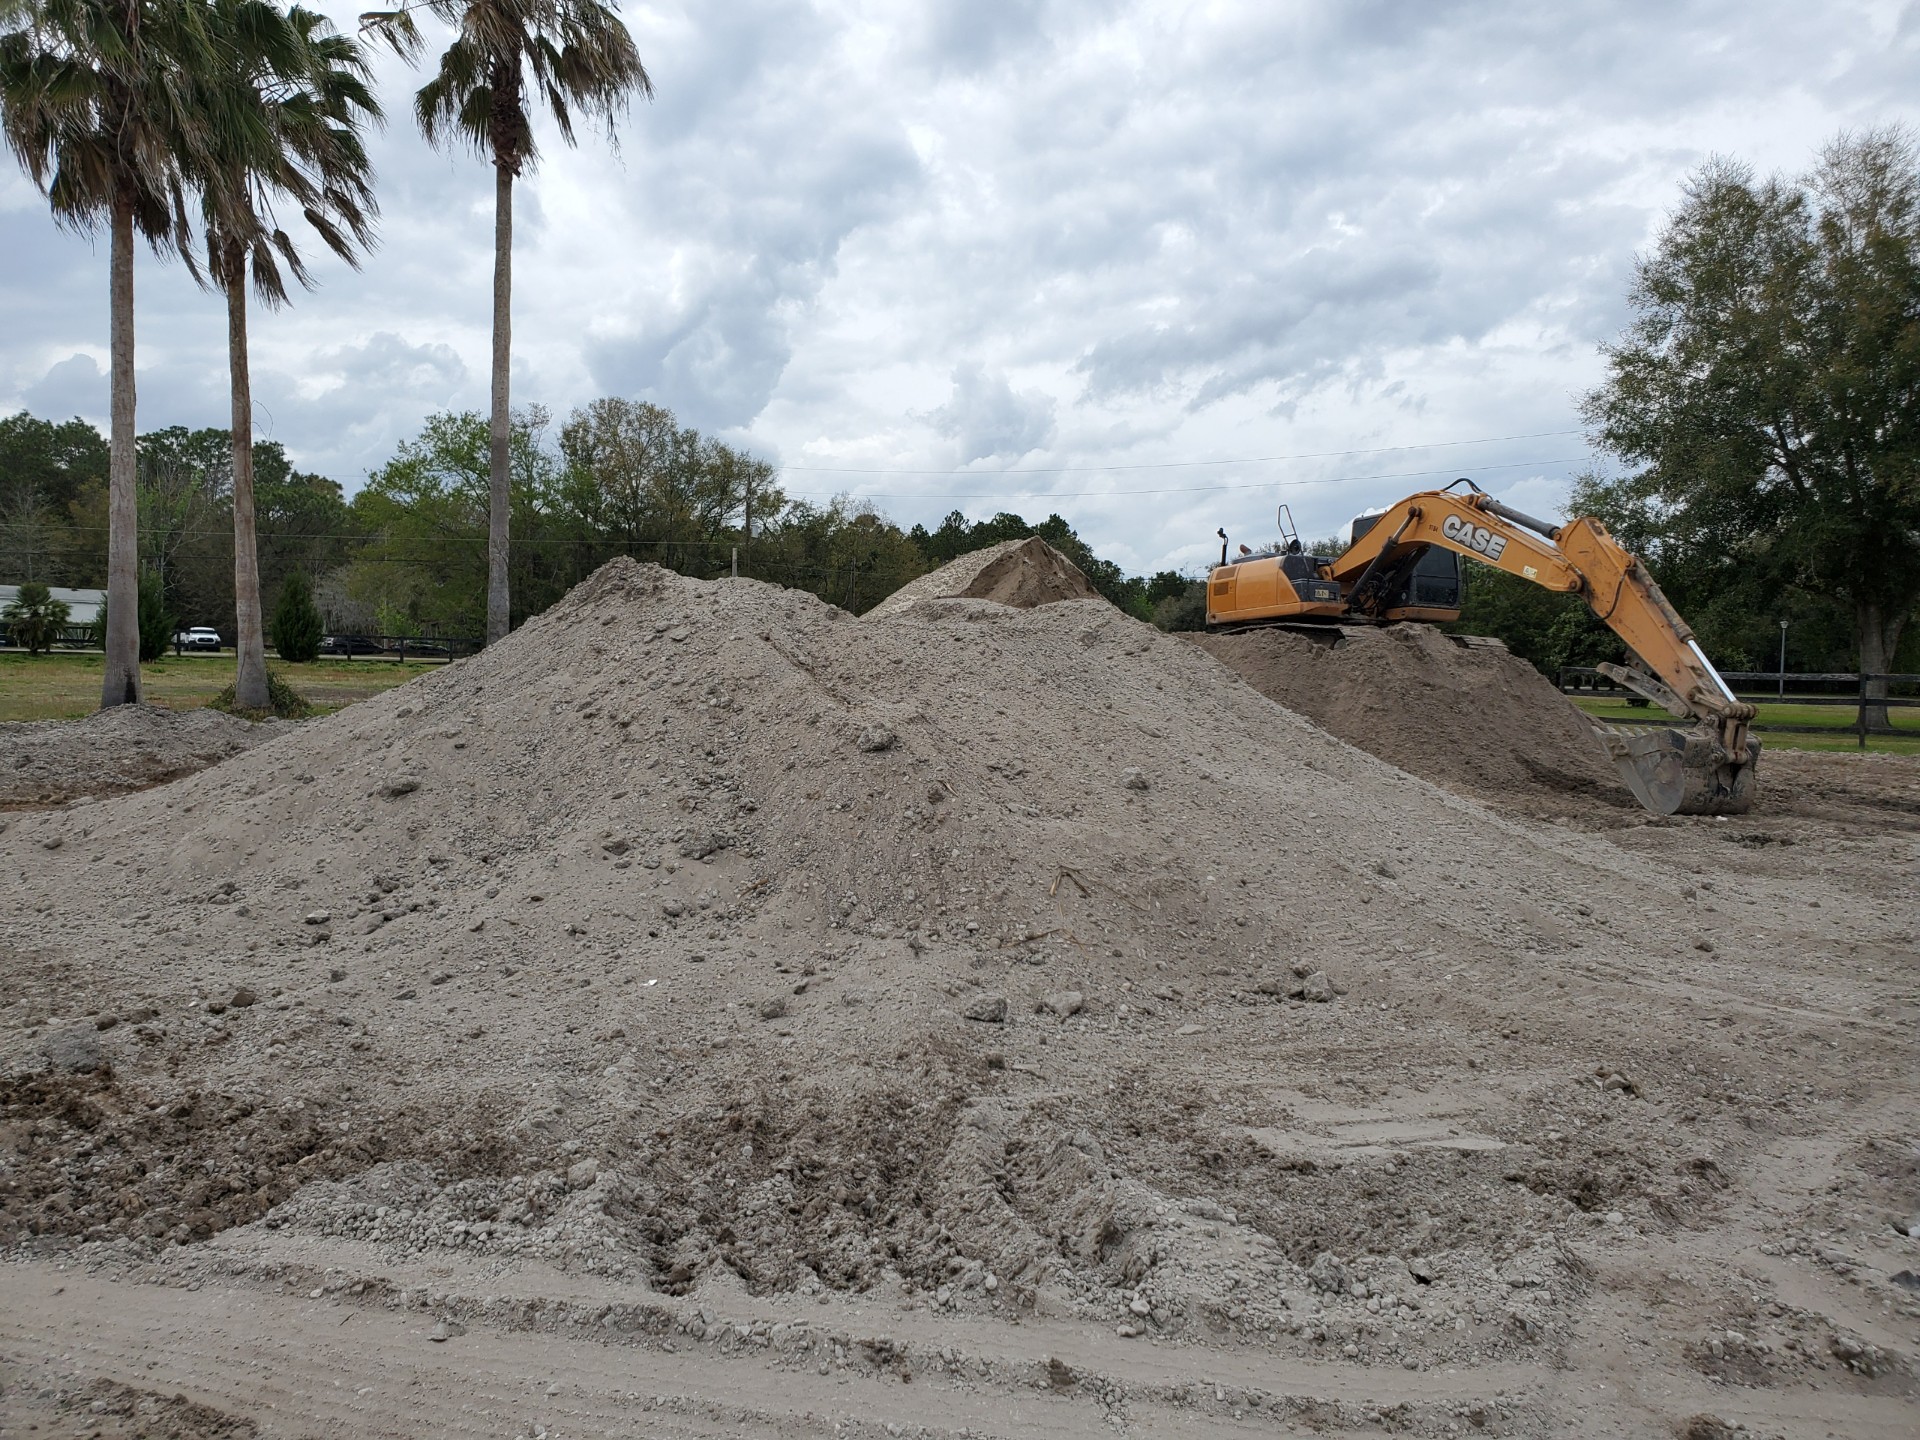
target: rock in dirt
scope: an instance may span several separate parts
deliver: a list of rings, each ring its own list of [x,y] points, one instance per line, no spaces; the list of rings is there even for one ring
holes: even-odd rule
[[[971,999],[961,1012],[967,1020],[985,1023],[1000,1024],[1006,1021],[1008,1013],[1008,1004],[1005,996],[997,993],[985,993]]]
[[[583,1190],[592,1186],[599,1178],[599,1167],[595,1159],[587,1158],[579,1161],[570,1166],[566,1173],[566,1180],[569,1187],[576,1190]]]
[[[1049,993],[1041,999],[1039,1008],[1044,1012],[1050,1013],[1063,1019],[1079,1013],[1084,1008],[1085,998],[1082,992],[1074,990]]]
[[[1331,1252],[1320,1252],[1307,1269],[1307,1279],[1316,1289],[1326,1293],[1338,1294],[1346,1292],[1349,1283],[1347,1271],[1343,1263]]]
[[[857,748],[863,752],[877,753],[889,750],[897,743],[897,734],[890,728],[882,724],[872,724],[862,728],[856,738]]]
[[[91,1073],[105,1066],[105,1053],[94,1032],[86,1029],[75,1028],[56,1032],[46,1037],[41,1048],[50,1065],[57,1070],[78,1074]]]

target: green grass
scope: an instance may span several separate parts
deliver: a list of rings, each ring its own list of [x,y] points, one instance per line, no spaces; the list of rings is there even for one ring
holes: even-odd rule
[[[1859,749],[1854,727],[1857,713],[1854,707],[1799,704],[1789,701],[1756,702],[1756,721],[1763,745],[1774,748],[1835,751]],[[1920,754],[1920,708],[1896,708],[1890,712],[1894,728],[1906,733],[1894,736],[1869,735],[1866,748],[1873,753]],[[1570,697],[1586,714],[1605,721],[1657,723],[1668,717],[1655,706],[1634,707],[1614,698]],[[1764,730],[1767,725],[1820,726],[1834,731],[1833,737]]]
[[[104,660],[99,654],[57,653],[31,657],[21,653],[0,653],[0,721],[77,718],[98,709]],[[320,712],[330,711],[383,692],[428,669],[439,668],[437,663],[408,661],[405,665],[386,658],[322,659],[307,665],[287,665],[269,656],[269,666],[281,673]],[[231,651],[216,655],[168,656],[142,667],[143,693],[147,702],[178,710],[202,707],[234,680],[235,660]]]

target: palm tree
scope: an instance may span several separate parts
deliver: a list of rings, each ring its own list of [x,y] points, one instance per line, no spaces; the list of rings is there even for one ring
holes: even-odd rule
[[[512,198],[514,181],[538,158],[528,107],[545,105],[567,144],[574,143],[573,112],[604,120],[611,140],[614,121],[634,93],[651,99],[652,85],[626,28],[611,7],[596,0],[416,0],[397,9],[362,16],[362,24],[411,60],[425,48],[413,14],[424,9],[458,30],[431,79],[416,93],[415,116],[430,144],[465,144],[495,165],[495,258],[492,329],[487,635],[489,643],[504,637],[509,627],[508,564]]]
[[[194,179],[200,187],[211,281],[225,296],[228,310],[237,637],[236,706],[249,711],[269,708],[255,518],[246,290],[249,272],[261,302],[275,308],[289,300],[282,268],[302,285],[312,285],[303,257],[275,215],[280,204],[299,210],[329,249],[352,265],[371,240],[371,221],[377,210],[360,126],[381,114],[367,85],[368,69],[355,41],[334,32],[326,17],[297,7],[285,12],[267,0],[211,0],[211,27],[219,45],[220,68],[199,77],[204,146]]]
[[[0,127],[27,174],[48,197],[56,222],[79,232],[94,231],[104,219],[110,231],[110,348],[111,394],[108,611],[102,707],[140,701],[132,246],[137,231],[159,255],[179,254],[195,271],[183,178],[196,126],[187,77],[205,71],[212,56],[202,7],[173,0],[0,0]]]

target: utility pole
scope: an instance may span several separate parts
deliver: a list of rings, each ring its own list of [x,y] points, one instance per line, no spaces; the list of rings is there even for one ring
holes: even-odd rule
[[[1779,623],[1781,637],[1780,641],[1778,685],[1778,696],[1780,700],[1784,701],[1784,683],[1787,633],[1789,621],[1783,618]]]

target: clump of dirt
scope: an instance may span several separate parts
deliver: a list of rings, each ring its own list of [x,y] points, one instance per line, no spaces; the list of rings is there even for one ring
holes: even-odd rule
[[[32,1431],[75,1434],[94,1440],[253,1440],[260,1432],[253,1423],[188,1399],[184,1394],[165,1394],[104,1379],[83,1380],[69,1366],[56,1370],[50,1366],[38,1373],[18,1363],[0,1360],[0,1434],[22,1435]]]
[[[1006,541],[960,557],[900,589],[868,614],[882,616],[897,614],[929,599],[979,599],[1023,609],[1062,601],[1095,598],[1096,593],[1082,571],[1066,557],[1038,537]]]
[[[107,1066],[89,1074],[66,1074],[55,1068],[0,1077],[0,1151],[10,1180],[0,1194],[0,1247],[37,1235],[79,1236],[96,1241],[124,1235],[185,1244],[261,1218],[309,1182],[359,1173],[391,1156],[428,1151],[451,1173],[480,1162],[494,1169],[502,1157],[459,1139],[460,1127],[445,1113],[410,1116],[402,1124],[356,1129],[341,1118],[352,1110],[320,1096],[285,1095],[266,1103],[221,1092],[189,1090],[164,1098],[118,1084]],[[139,1045],[156,1043],[156,1034],[143,1025]]]
[[[178,711],[150,705],[115,706],[76,720],[0,723],[0,810],[49,808],[83,797],[100,797],[142,789],[199,771],[285,732],[286,726],[259,724],[206,708]]]
[[[1429,625],[1401,624],[1383,627],[1329,626],[1323,632],[1276,626],[1189,637],[1266,696],[1361,749],[1455,792],[1529,813],[1564,816],[1571,810],[1637,812],[1637,802],[1618,779],[1585,717],[1538,672],[1495,641],[1450,636]]]

